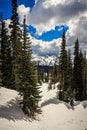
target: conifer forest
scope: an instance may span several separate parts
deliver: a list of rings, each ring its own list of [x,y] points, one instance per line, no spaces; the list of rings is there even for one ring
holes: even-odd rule
[[[26,15],[24,15],[22,23],[22,28],[19,19],[19,18],[17,10],[18,4],[17,5],[17,0],[11,0],[12,12],[11,21],[8,29],[6,26],[5,20],[3,20],[3,14],[4,13],[0,12],[0,87],[2,87],[10,89],[15,90],[19,93],[20,97],[18,100],[22,111],[24,112],[24,114],[28,116],[32,119],[36,119],[37,114],[42,114],[43,112],[39,103],[40,102],[42,97],[41,92],[42,94],[40,87],[43,83],[47,83],[48,85],[48,91],[50,91],[57,88],[57,92],[56,96],[58,100],[63,101],[70,104],[73,109],[74,103],[74,101],[82,101],[87,100],[87,57],[86,50],[83,52],[80,47],[79,38],[78,36],[77,38],[74,42],[73,54],[72,55],[72,50],[68,49],[67,48],[66,43],[67,37],[64,30],[63,32],[60,49],[59,55],[57,55],[55,62],[52,66],[47,66],[47,68],[44,67],[46,66],[40,66],[39,63],[34,61],[32,55],[32,49],[31,44],[32,46],[32,40],[29,35],[28,32],[26,22]],[[57,87],[56,83],[58,83]]]

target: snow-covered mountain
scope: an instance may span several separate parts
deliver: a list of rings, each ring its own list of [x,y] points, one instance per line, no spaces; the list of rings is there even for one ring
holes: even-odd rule
[[[45,55],[47,56],[41,56],[33,55],[33,59],[37,64],[45,66],[52,66],[56,63],[57,65],[59,62],[59,60],[57,56],[54,55],[52,56]]]
[[[19,96],[17,91],[16,93],[16,91],[4,88],[0,88],[0,130],[87,130],[87,101],[79,102],[75,102],[73,110],[70,104],[64,102],[57,99],[56,96],[57,89],[53,89],[49,91],[47,90],[48,85],[49,84],[45,83],[43,84],[42,84],[41,88],[42,94],[41,92],[42,98],[42,99],[40,102],[41,107],[42,111],[42,114],[37,115],[38,119],[38,120],[29,121],[31,120],[26,116],[24,114],[20,107],[19,103],[18,102],[18,98]]]

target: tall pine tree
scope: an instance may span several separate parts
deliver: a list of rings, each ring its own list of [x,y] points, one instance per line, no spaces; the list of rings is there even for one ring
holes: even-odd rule
[[[80,85],[79,90],[80,100],[83,100],[83,94],[85,86],[84,85],[84,58],[82,53],[80,49],[79,60],[79,75]]]
[[[31,46],[31,42],[27,32],[26,22],[26,18],[24,18],[23,25],[23,37],[22,52],[20,73],[21,85],[20,90],[19,90],[21,95],[23,98],[22,105],[23,103],[23,109],[24,113],[33,118],[35,118],[36,114],[36,113],[40,113],[41,111],[39,106],[38,103],[41,97],[39,94],[40,94],[40,91],[38,86],[37,85],[37,72],[35,63],[32,60],[32,55]]]
[[[66,41],[65,32],[63,32],[62,40],[61,49],[59,62],[60,72],[60,86],[59,99],[66,100],[64,98],[64,94],[67,89],[67,56],[66,45]]]
[[[11,55],[11,49],[9,41],[9,37],[7,33],[8,33],[8,32],[5,26],[5,23],[2,19],[2,23],[1,36],[1,58],[2,64],[1,65],[2,79],[2,86],[7,88],[11,88],[12,86],[11,78],[12,74],[12,70]]]
[[[12,51],[12,79],[13,87],[14,89],[18,89],[20,86],[20,80],[19,76],[20,62],[21,53],[22,49],[21,51],[22,47],[22,39],[21,41],[22,35],[21,37],[22,33],[20,27],[20,25],[18,21],[17,5],[17,0],[12,0],[12,13],[11,22],[9,27],[11,28],[11,33],[10,40]]]
[[[71,52],[72,51],[68,50],[67,59],[67,80],[68,80],[67,84],[69,88],[71,88],[72,78],[72,63],[71,56]]]
[[[83,73],[84,76],[83,77],[84,86],[84,90],[83,95],[84,93],[84,99],[87,99],[87,63],[86,54],[86,50],[83,57],[84,60],[83,69],[84,72]]]
[[[1,34],[2,22],[2,12],[0,12],[0,88],[2,85],[2,77],[1,68],[2,64],[1,53]]]
[[[69,101],[72,107],[73,105],[73,101],[75,98],[75,91],[73,91],[71,87],[72,83],[72,65],[71,54],[70,50],[68,50],[67,55],[67,65],[66,72],[67,70],[66,74],[67,84],[67,89],[65,93],[65,98],[68,103]]]
[[[83,56],[81,52],[79,50],[79,43],[78,38],[75,43],[74,56],[74,62],[73,73],[72,86],[72,90],[75,90],[76,92],[76,100],[82,100],[83,98]]]

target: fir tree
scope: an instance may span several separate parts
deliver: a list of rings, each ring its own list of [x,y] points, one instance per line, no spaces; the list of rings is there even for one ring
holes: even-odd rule
[[[60,56],[60,68],[64,81],[63,79],[63,83],[64,87],[63,85],[63,89],[65,92],[67,88],[66,81],[67,81],[66,77],[67,63],[67,57],[66,44],[65,32],[64,31],[62,38],[62,42]]]
[[[23,110],[25,114],[26,114],[32,118],[35,118],[36,114],[37,113],[41,113],[40,107],[39,107],[38,103],[41,97],[39,94],[40,94],[40,91],[38,86],[37,85],[37,71],[35,63],[32,60],[32,55],[31,46],[31,42],[27,32],[26,23],[26,18],[24,18],[23,25],[23,38],[22,53],[21,66],[20,71],[23,71],[21,72],[23,73],[20,72],[21,86],[19,90],[21,95],[23,98],[23,103],[22,101],[23,106]]]
[[[76,100],[82,100],[83,96],[83,76],[82,78],[83,74],[83,62],[82,64],[83,60],[82,53],[79,52],[79,43],[78,38],[75,43],[75,47],[74,54],[75,55],[74,58],[74,62],[73,73],[72,86],[72,90],[75,90],[76,92]]]
[[[67,57],[67,65],[66,72],[67,86],[67,90],[65,91],[65,95],[64,96],[66,101],[69,102],[70,102],[71,105],[74,105],[72,103],[75,98],[75,92],[71,89],[72,81],[72,65],[71,54],[70,50],[68,50]]]
[[[60,58],[60,69],[64,72],[66,72],[67,64],[66,65],[67,59],[66,46],[66,41],[65,32],[63,32],[62,39],[61,47]]]
[[[12,0],[12,13],[11,22],[9,27],[11,28],[11,34],[10,39],[12,51],[12,79],[13,87],[14,89],[18,89],[19,86],[20,88],[19,70],[20,68],[20,60],[21,54],[22,44],[21,40],[22,36],[21,38],[22,33],[21,35],[20,25],[18,21],[17,5],[17,0]]]
[[[85,88],[84,83],[84,60],[82,52],[80,50],[79,59],[79,77],[80,83],[79,90],[80,100],[83,100],[83,96],[84,86]]]
[[[0,12],[0,88],[2,85],[2,77],[1,68],[2,64],[1,53],[1,34],[2,22],[2,12]]]
[[[87,63],[86,54],[86,50],[83,57],[84,60],[83,69],[84,72],[83,73],[84,76],[83,77],[84,89],[83,95],[84,99],[87,99]]]
[[[85,65],[85,85],[86,91],[86,95],[85,99],[87,99],[87,60],[86,58]]]
[[[7,88],[11,88],[12,86],[11,78],[12,74],[12,70],[11,55],[11,49],[9,41],[9,37],[7,33],[8,33],[8,32],[5,26],[5,23],[2,19],[2,23],[1,36],[1,58],[2,62],[1,66],[2,78],[2,86]]]
[[[69,85],[71,89],[72,76],[72,63],[71,56],[71,52],[72,51],[68,50],[67,61],[67,77],[69,81],[68,82],[68,87]]]
[[[59,99],[65,100],[64,99],[64,91],[68,90],[67,89],[67,57],[66,44],[65,32],[63,32],[62,41],[61,49],[59,62],[60,72],[60,86]]]

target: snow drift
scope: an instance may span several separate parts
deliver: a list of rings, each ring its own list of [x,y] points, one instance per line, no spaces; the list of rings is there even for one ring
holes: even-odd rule
[[[41,86],[42,94],[42,99],[40,103],[42,111],[42,114],[36,116],[38,120],[34,120],[32,121],[26,116],[25,116],[20,107],[18,100],[19,96],[17,91],[16,93],[16,91],[4,88],[0,88],[0,130],[74,130],[87,130],[87,101],[79,102],[75,102],[74,110],[69,104],[68,104],[64,102],[57,99],[56,96],[56,92],[57,90],[55,89],[48,91],[47,87],[49,86],[45,83]]]

